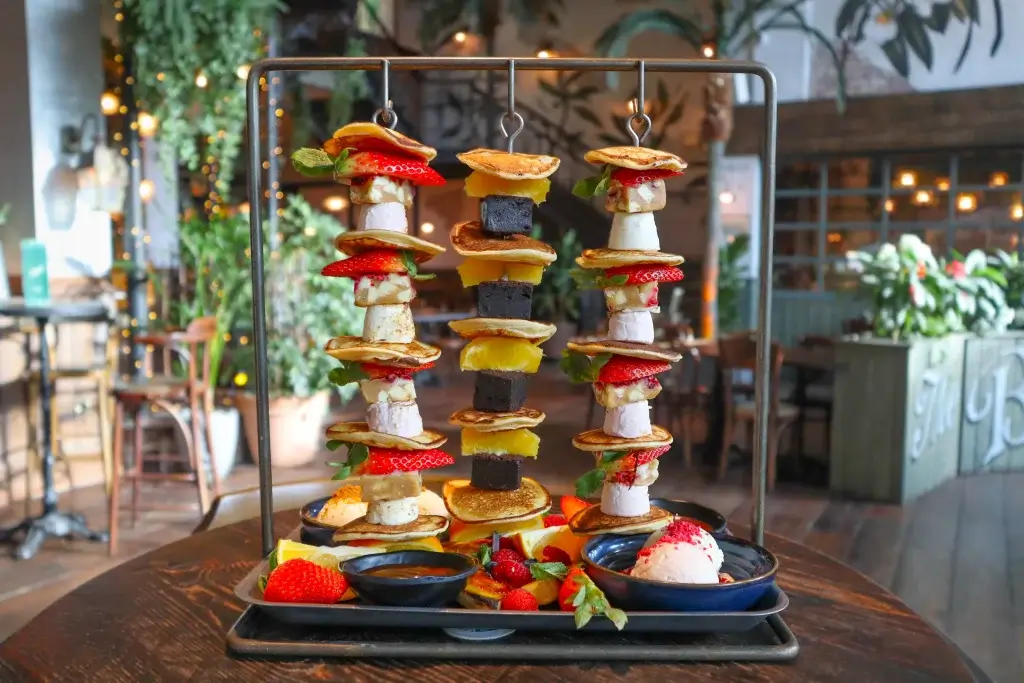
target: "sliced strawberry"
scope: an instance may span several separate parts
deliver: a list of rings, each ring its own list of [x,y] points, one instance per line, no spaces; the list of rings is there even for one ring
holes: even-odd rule
[[[404,379],[411,380],[414,373],[434,367],[434,363],[432,362],[414,368],[399,366],[390,366],[382,364],[370,363],[361,363],[363,371],[367,373],[371,379],[384,379],[388,381],[393,381],[397,379]]]
[[[615,168],[611,173],[611,178],[625,186],[630,187],[634,187],[638,185],[660,179],[682,175],[682,171],[663,169],[637,170],[622,168]]]
[[[352,179],[373,176],[386,176],[409,181],[416,185],[442,185],[446,182],[441,175],[422,160],[393,152],[373,151],[359,151],[351,154],[335,167],[335,176],[339,179]]]
[[[611,482],[632,486],[637,481],[637,475],[636,471],[638,467],[645,465],[656,459],[670,450],[671,446],[663,446],[658,448],[632,452],[620,460],[620,469],[609,477]]]
[[[407,273],[407,268],[402,255],[398,250],[384,249],[372,249],[330,264],[322,269],[321,274],[330,277],[344,277],[356,279],[364,275],[380,275],[392,273]]]
[[[616,384],[629,383],[671,370],[671,364],[667,362],[634,358],[615,354],[600,370],[598,376],[598,382]]]
[[[385,475],[397,472],[411,472],[442,467],[454,464],[455,460],[451,455],[439,449],[433,449],[416,451],[376,448],[370,448],[367,460],[361,467],[359,473],[365,475]]]
[[[634,285],[655,282],[661,283],[670,282],[677,282],[683,280],[683,271],[676,267],[650,264],[634,265],[605,269],[605,278],[611,278],[617,276],[626,275],[627,278],[623,285]]]

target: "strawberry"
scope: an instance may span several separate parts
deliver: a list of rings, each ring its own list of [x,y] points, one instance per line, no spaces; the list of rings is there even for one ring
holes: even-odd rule
[[[622,168],[615,168],[611,173],[611,178],[623,185],[629,187],[634,187],[638,185],[660,179],[682,175],[682,171],[663,169],[637,170]]]
[[[610,619],[618,630],[622,629],[628,620],[624,611],[612,607],[601,589],[597,587],[581,568],[577,567],[570,570],[560,588],[558,599],[559,608],[563,611],[574,612],[576,628],[583,628],[591,619],[595,615],[601,614]]]
[[[583,569],[579,567],[575,567],[570,569],[560,588],[559,593],[558,602],[560,610],[565,611],[575,611],[575,607],[572,604],[580,588],[578,584],[578,578],[585,575]]]
[[[515,543],[511,537],[505,536],[501,536],[499,539],[499,550],[514,550],[518,555],[518,551],[516,548]]]
[[[535,596],[529,592],[520,588],[517,588],[505,594],[500,603],[501,610],[506,611],[537,611],[539,608],[538,602]]]
[[[439,449],[434,449],[414,451],[407,450],[376,448],[370,448],[368,458],[361,466],[359,473],[365,475],[385,475],[397,472],[411,472],[442,467],[454,464],[455,460],[451,455]]]
[[[567,524],[566,516],[561,514],[556,514],[547,516],[543,520],[544,527],[547,528],[557,526],[561,526]]]
[[[372,151],[368,150],[351,153],[346,158],[338,160],[335,166],[335,178],[340,179],[347,179],[351,180],[374,176],[386,176],[409,181],[416,185],[442,185],[446,182],[438,172],[430,167],[425,161],[394,152]]]
[[[520,553],[513,549],[500,549],[491,555],[491,561],[498,563],[505,561],[509,561],[519,563],[523,563],[525,559]]]
[[[683,280],[683,272],[678,267],[649,264],[643,264],[611,268],[604,271],[606,279],[626,275],[625,285],[636,285],[651,282],[665,283],[670,282],[677,282]]]
[[[407,267],[402,255],[398,250],[386,249],[373,249],[330,264],[321,270],[322,275],[330,277],[345,277],[355,279],[364,275],[381,275],[391,273],[407,273]]]
[[[330,604],[339,602],[348,589],[348,582],[340,573],[304,559],[292,559],[278,566],[270,573],[264,591],[264,600],[268,602],[287,603]]]
[[[671,446],[669,445],[656,448],[632,452],[623,459],[621,469],[634,469],[639,466],[647,464],[663,455],[670,450]]]
[[[542,550],[542,562],[546,563],[555,562],[563,564],[568,566],[572,564],[572,557],[564,550],[552,545],[547,545]]]
[[[634,382],[647,377],[665,372],[672,368],[669,362],[641,359],[618,355],[614,355],[600,370],[598,376],[598,381],[602,383],[621,384]]]
[[[387,381],[394,381],[398,379],[412,380],[414,373],[434,367],[435,363],[431,362],[416,367],[392,366],[375,363],[362,363],[361,366],[363,371],[372,379],[383,379]]]
[[[590,503],[580,498],[573,496],[562,496],[560,503],[561,510],[566,520],[571,520],[577,514],[591,505]]]
[[[491,570],[491,574],[493,578],[514,588],[519,588],[533,581],[532,575],[528,567],[521,562],[505,560],[496,564]]]

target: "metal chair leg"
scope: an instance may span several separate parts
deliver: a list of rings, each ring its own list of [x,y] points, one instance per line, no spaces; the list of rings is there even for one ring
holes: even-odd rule
[[[217,466],[217,458],[214,449],[214,436],[212,426],[212,416],[214,409],[213,395],[212,390],[204,393],[203,400],[203,417],[205,429],[205,434],[210,460],[209,464],[211,469],[214,500],[221,495],[221,485],[220,478]]]
[[[145,404],[140,404],[135,407],[132,435],[133,439],[132,494],[131,511],[131,528],[136,528],[139,514],[140,490],[143,471],[143,452],[142,409]]]
[[[113,455],[113,469],[108,496],[109,511],[108,518],[109,531],[108,552],[109,556],[115,556],[117,552],[120,503],[120,487],[124,465],[124,405],[120,402],[116,402],[114,410],[112,457]]]
[[[101,452],[105,489],[108,495],[111,493],[114,474],[114,457],[111,444],[111,428],[110,404],[108,398],[109,388],[106,376],[99,376],[97,380],[97,392],[98,398],[97,411],[101,448]]]
[[[210,503],[205,464],[200,451],[202,438],[199,421],[201,417],[199,396],[192,392],[189,397],[190,419],[190,425],[192,440],[192,447],[189,454],[193,470],[196,475],[201,514],[205,514],[209,507]],[[212,448],[210,448],[210,457],[212,462]]]

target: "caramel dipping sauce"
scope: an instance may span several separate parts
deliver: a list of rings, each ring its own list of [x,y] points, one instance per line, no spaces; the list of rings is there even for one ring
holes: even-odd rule
[[[463,571],[457,568],[406,564],[391,564],[374,567],[362,572],[363,575],[386,578],[407,579],[452,576]]]
[[[678,516],[678,515],[674,518],[678,520],[683,520],[692,523],[697,526],[709,533],[713,532],[713,528],[708,524],[704,522],[694,518],[685,516]]]

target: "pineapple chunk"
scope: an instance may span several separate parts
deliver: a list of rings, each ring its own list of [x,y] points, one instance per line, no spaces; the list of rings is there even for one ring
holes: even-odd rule
[[[495,432],[481,432],[471,428],[463,428],[462,433],[462,455],[467,456],[484,454],[505,455],[514,455],[532,458],[536,458],[538,453],[540,441],[539,437],[529,430],[524,428]]]
[[[457,267],[463,287],[477,286],[483,282],[498,281],[504,279],[537,285],[541,282],[544,266],[519,263],[506,263],[497,261],[469,258]]]
[[[483,371],[488,370],[514,372],[536,373],[539,368],[543,353],[541,349],[528,340],[502,337],[479,337],[470,341],[460,353],[460,368],[465,371]]]
[[[375,379],[363,380],[359,382],[361,391],[368,404],[381,402],[402,403],[416,400],[415,383],[411,380],[399,378],[393,381],[388,381],[384,379]]]
[[[648,377],[628,384],[620,385],[605,383],[593,383],[594,396],[598,404],[606,409],[616,408],[631,403],[653,399],[659,395],[662,389],[660,382],[655,377]]]
[[[650,282],[638,285],[630,285],[604,288],[604,293],[608,311],[612,313],[629,310],[649,310],[658,306],[658,282]]]
[[[613,179],[611,180],[605,204],[606,209],[611,212],[632,213],[637,213],[657,211],[666,208],[666,191],[664,179],[659,179],[631,187],[625,186]]]
[[[492,195],[516,196],[530,198],[537,204],[543,203],[550,188],[550,179],[509,180],[477,171],[473,171],[465,180],[465,191],[469,197],[482,198]]]
[[[505,270],[508,280],[527,283],[534,285],[539,285],[543,276],[544,266],[519,263],[507,263]]]
[[[358,277],[355,292],[355,305],[362,307],[391,304],[402,304],[409,303],[417,295],[407,274],[388,273],[383,279],[376,279],[366,276]]]

